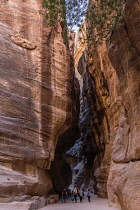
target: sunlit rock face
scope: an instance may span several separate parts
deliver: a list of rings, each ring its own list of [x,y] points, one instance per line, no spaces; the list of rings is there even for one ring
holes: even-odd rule
[[[0,8],[0,67],[0,87],[1,91],[0,98],[1,109],[0,118],[0,156],[1,166],[6,172],[9,181],[5,181],[1,187],[1,194],[6,200],[11,199],[9,190],[12,183],[16,180],[17,170],[23,181],[22,185],[24,186],[25,190],[20,189],[12,191],[12,195],[22,195],[26,194],[43,195],[48,193],[52,188],[52,184],[48,174],[44,171],[50,168],[51,161],[53,160],[58,138],[70,127],[77,116],[76,112],[77,106],[75,103],[73,60],[68,48],[64,43],[62,36],[62,28],[59,22],[52,28],[48,27],[44,21],[44,17],[39,12],[42,8],[41,0],[37,1],[29,0],[30,1],[14,0],[1,1]],[[3,177],[3,170],[1,170],[1,176]],[[14,175],[14,180],[11,179]],[[26,177],[28,180],[26,183]],[[15,188],[17,187],[15,183]]]

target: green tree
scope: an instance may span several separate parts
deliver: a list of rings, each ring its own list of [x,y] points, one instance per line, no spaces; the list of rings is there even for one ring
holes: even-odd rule
[[[85,18],[86,22],[87,28],[87,39],[83,41],[95,40],[93,41],[99,44],[102,40],[106,40],[108,33],[111,29],[111,28],[116,26],[116,25],[120,20],[123,14],[123,10],[124,0],[93,0],[95,1],[87,0],[42,0],[42,4],[45,9],[46,7],[46,19],[48,24],[50,25],[54,25],[58,19],[59,18],[64,24],[65,30],[64,30],[66,34],[66,32],[68,27],[72,30],[75,26],[79,27]]]
[[[95,43],[100,43],[107,38],[108,34],[109,33],[111,29],[115,28],[117,24],[121,19],[123,15],[124,9],[124,1],[122,0],[93,0],[95,1],[90,1],[87,11],[86,15],[87,31],[87,40],[94,40]]]

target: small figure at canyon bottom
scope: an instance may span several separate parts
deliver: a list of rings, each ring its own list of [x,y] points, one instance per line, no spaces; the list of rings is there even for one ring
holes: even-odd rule
[[[75,187],[74,188],[73,193],[75,201],[76,203],[77,201],[78,189]]]
[[[90,202],[91,193],[89,188],[87,192],[88,201]]]
[[[62,192],[62,202],[66,203],[67,193],[67,189],[65,187]]]
[[[82,202],[83,201],[84,193],[82,189],[80,189],[79,192],[80,202]]]

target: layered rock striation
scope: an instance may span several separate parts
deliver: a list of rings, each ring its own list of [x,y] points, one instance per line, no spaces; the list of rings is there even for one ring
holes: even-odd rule
[[[73,50],[73,42],[66,44],[63,35],[63,25],[60,21],[54,27],[48,27],[43,15],[39,12],[42,8],[42,1],[1,0],[0,11],[0,125],[0,202],[25,201],[23,205],[31,209],[30,202],[32,195],[37,202],[32,205],[32,209],[46,204],[47,200],[40,197],[52,192],[59,192],[72,182],[71,166],[75,174],[73,184],[80,188],[92,188],[99,197],[108,197],[110,206],[114,206],[126,210],[139,210],[140,178],[140,147],[139,134],[140,130],[139,119],[139,100],[140,90],[139,86],[140,76],[139,22],[140,10],[139,0],[125,0],[125,14],[121,21],[111,33],[108,42],[101,45],[96,45],[96,51],[94,51],[94,45],[91,40],[89,44],[78,42],[75,47],[75,55],[76,79],[74,73]],[[85,25],[84,30],[78,37],[86,39]],[[54,195],[47,202],[51,202],[59,197]],[[80,109],[79,122],[77,122],[79,111],[79,94],[80,96]],[[21,204],[12,203],[14,210]]]
[[[102,197],[108,197],[110,205],[127,210],[139,209],[139,186],[140,182],[139,151],[139,90],[139,82],[140,78],[139,71],[139,26],[139,0],[127,0],[125,4],[125,16],[112,32],[110,35],[110,42],[103,42],[102,45],[96,45],[96,51],[94,51],[94,45],[91,40],[85,52],[87,61],[84,60],[82,52],[77,61],[79,61],[79,72],[83,78],[81,84],[82,84],[82,88],[81,119],[80,123],[82,132],[81,134],[83,139],[85,155],[90,164],[91,172],[90,179],[94,181],[95,192]],[[87,63],[86,67],[84,66],[84,72],[82,63]],[[81,51],[78,48],[78,53]]]
[[[81,133],[81,137],[80,139],[83,143],[83,153],[85,158],[84,167],[84,171],[83,173],[85,178],[83,183],[82,188],[86,189],[87,187],[94,188],[95,193],[97,193],[99,197],[107,198],[107,181],[110,163],[111,156],[110,155],[110,147],[108,138],[109,134],[109,110],[110,102],[108,85],[105,77],[102,71],[102,67],[97,59],[98,59],[98,53],[90,54],[87,43],[81,43],[77,42],[75,48],[75,63],[77,71],[76,75],[79,80],[81,93],[80,101],[81,103],[80,109],[79,124]],[[81,34],[77,34],[77,41],[79,36],[81,39]],[[86,36],[83,32],[84,36],[82,39]],[[97,63],[93,61],[96,59]]]
[[[139,30],[138,26],[139,24],[138,17],[140,17],[140,8],[139,1],[134,0],[132,1],[126,1],[125,10],[125,16],[123,22],[118,25],[112,35],[112,40],[109,46],[108,50],[109,57],[114,68],[118,79],[118,91],[121,98],[121,105],[120,116],[118,120],[118,128],[113,142],[112,153],[112,162],[109,175],[108,184],[108,188],[109,200],[111,204],[114,203],[121,206],[122,209],[140,209],[139,205],[140,181],[140,157],[139,124],[139,115],[140,111],[139,100],[140,92],[139,87],[140,75],[139,68],[140,64],[139,45]]]
[[[0,108],[0,158],[1,170],[0,174],[2,181],[0,186],[1,192],[0,196],[2,200],[7,202],[20,199],[26,195],[36,195],[41,196],[46,194],[53,188],[51,179],[47,171],[50,168],[51,162],[54,158],[55,150],[58,139],[66,130],[75,125],[77,114],[77,106],[75,101],[74,78],[74,71],[73,60],[68,45],[64,44],[64,39],[62,35],[63,29],[60,21],[53,27],[48,27],[44,20],[44,16],[39,12],[42,8],[42,1],[21,1],[11,0],[9,1],[1,1],[0,8],[0,41],[1,45],[0,52]]]

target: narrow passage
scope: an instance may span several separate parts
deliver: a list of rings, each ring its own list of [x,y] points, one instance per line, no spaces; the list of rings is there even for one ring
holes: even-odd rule
[[[60,201],[54,204],[50,204],[45,207],[41,208],[41,210],[118,210],[115,208],[109,207],[108,204],[108,200],[106,199],[97,198],[97,196],[93,195],[91,198],[91,202],[89,202],[88,203],[87,198],[85,195],[83,202],[84,203],[80,203],[79,198],[77,202],[78,203],[74,203],[69,199],[68,198],[67,203],[61,203]]]

